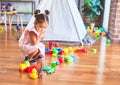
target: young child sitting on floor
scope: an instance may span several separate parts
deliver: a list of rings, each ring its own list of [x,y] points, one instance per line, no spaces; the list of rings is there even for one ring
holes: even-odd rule
[[[49,22],[49,17],[48,19],[49,11],[47,10],[45,10],[45,15],[44,13],[40,13],[40,10],[35,10],[34,15],[35,17],[34,26],[28,29],[26,29],[23,35],[23,37],[21,37],[19,41],[19,45],[25,57],[25,59],[29,60],[30,63],[35,63],[37,59],[39,59],[43,57],[44,55],[45,57],[45,48],[44,44],[40,42],[40,41],[44,39],[45,35],[45,31],[48,26]]]

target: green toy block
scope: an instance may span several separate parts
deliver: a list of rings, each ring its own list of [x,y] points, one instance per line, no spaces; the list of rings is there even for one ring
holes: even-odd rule
[[[50,74],[54,73],[55,70],[51,68],[51,69],[48,70],[47,73]]]
[[[56,66],[56,62],[51,62],[51,68],[54,68],[55,70]]]
[[[47,71],[51,69],[51,67],[49,66],[45,66],[41,69],[44,71]]]

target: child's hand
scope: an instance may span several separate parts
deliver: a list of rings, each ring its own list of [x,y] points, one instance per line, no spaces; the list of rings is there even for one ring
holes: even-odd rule
[[[44,39],[45,37],[45,33],[42,33],[39,38],[40,41]]]

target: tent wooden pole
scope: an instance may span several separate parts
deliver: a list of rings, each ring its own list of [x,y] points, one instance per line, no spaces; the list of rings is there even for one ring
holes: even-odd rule
[[[80,0],[78,0],[78,9],[80,12]]]

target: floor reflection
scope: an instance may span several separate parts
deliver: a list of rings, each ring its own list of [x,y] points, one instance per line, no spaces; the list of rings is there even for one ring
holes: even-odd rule
[[[103,81],[102,83],[104,69],[105,68],[105,64],[106,50],[106,38],[104,37],[102,37],[100,45],[100,53],[98,65],[98,72],[97,81],[97,85],[102,85]]]

